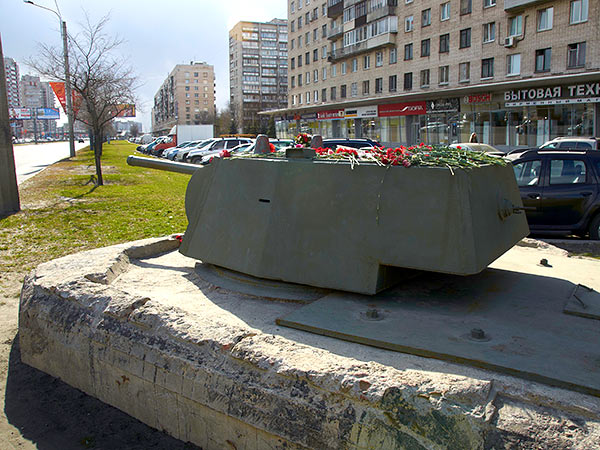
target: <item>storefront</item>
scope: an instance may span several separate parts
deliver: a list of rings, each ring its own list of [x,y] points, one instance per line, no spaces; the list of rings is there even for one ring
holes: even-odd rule
[[[382,103],[390,100],[381,98],[381,104],[375,104],[333,109],[325,107],[321,110],[300,115],[275,117],[278,137],[290,138],[300,132],[338,138],[370,138],[391,146],[416,144],[422,142],[430,144],[446,144],[466,142],[474,131],[480,141],[504,150],[519,147],[533,147],[559,136],[600,136],[600,82],[586,83],[561,84],[538,87],[476,92],[448,97],[396,103]]]

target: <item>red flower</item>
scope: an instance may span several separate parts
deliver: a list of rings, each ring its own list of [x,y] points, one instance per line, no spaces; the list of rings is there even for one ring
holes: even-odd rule
[[[276,152],[276,148],[275,148],[274,144],[270,143],[269,142],[270,150],[271,153]]]
[[[227,150],[222,150],[220,153],[220,157],[223,158],[231,157],[231,153]]]
[[[455,147],[459,150],[460,150],[463,148],[460,146]]]
[[[181,243],[183,239],[182,235],[176,235],[173,237]]]

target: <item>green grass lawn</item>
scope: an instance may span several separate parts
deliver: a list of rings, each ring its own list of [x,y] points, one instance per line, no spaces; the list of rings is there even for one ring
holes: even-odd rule
[[[125,157],[135,152],[135,145],[124,141],[117,141],[103,146],[102,164],[103,168],[104,186],[94,188],[92,177],[95,173],[93,154],[88,147],[78,152],[76,157],[55,164],[29,180],[20,187],[21,212],[0,220],[0,273],[5,279],[11,275],[22,276],[41,263],[67,254],[144,238],[160,236],[184,231],[187,224],[184,206],[185,189],[191,176],[181,174],[128,166]]]

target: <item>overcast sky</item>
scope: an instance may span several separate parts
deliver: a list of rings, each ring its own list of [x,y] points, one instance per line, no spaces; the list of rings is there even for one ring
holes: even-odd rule
[[[107,31],[126,39],[120,50],[131,63],[137,72],[143,85],[138,92],[141,102],[136,120],[143,121],[145,132],[150,130],[150,112],[154,95],[168,74],[176,64],[193,61],[204,61],[214,66],[216,79],[217,109],[226,106],[229,96],[228,49],[228,32],[239,20],[268,21],[274,18],[287,19],[287,0],[224,0],[220,1],[188,0],[57,0],[63,20],[67,22],[69,34],[76,34],[84,17],[83,10],[87,10],[94,23],[109,12],[111,19]],[[21,75],[33,72],[25,64],[26,59],[38,53],[38,41],[62,47],[58,19],[54,14],[18,0],[0,0],[0,31],[4,56],[13,58],[18,62]],[[55,9],[54,0],[34,0],[38,4]]]

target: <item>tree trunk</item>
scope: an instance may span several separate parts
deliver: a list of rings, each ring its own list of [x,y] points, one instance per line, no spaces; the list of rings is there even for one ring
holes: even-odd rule
[[[96,186],[102,186],[103,182],[101,162],[102,148],[102,136],[100,131],[95,130],[93,133],[94,147],[93,145],[95,163],[96,173]]]

